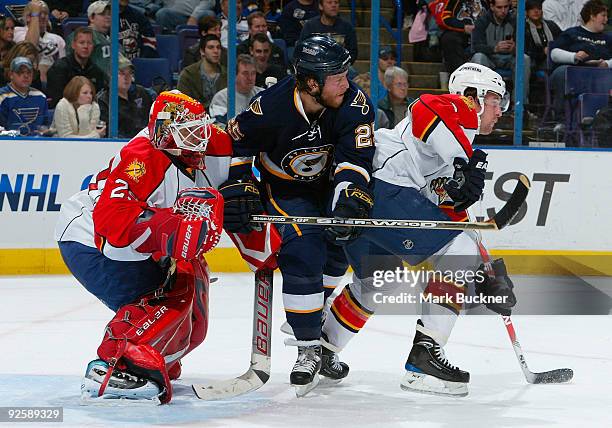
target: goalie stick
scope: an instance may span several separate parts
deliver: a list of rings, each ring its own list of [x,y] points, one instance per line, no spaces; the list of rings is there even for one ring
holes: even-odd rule
[[[509,224],[516,214],[527,197],[530,187],[530,183],[527,177],[521,174],[518,179],[515,189],[506,203],[491,219],[481,222],[469,222],[422,220],[384,219],[372,219],[316,217],[257,215],[251,215],[251,222],[266,222],[280,224],[306,224],[324,226],[371,227],[404,228],[457,230],[500,230]]]
[[[255,274],[255,285],[252,342],[250,367],[245,373],[238,377],[221,381],[208,385],[193,384],[192,387],[197,397],[204,400],[219,400],[232,398],[258,389],[266,383],[270,377],[271,355],[272,311],[273,289],[273,271],[269,269],[260,269]]]

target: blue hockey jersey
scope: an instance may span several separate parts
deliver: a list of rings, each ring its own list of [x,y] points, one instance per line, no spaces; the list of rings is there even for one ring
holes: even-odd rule
[[[612,35],[608,33],[594,33],[581,26],[577,26],[568,29],[561,33],[557,39],[555,39],[551,46],[551,49],[559,48],[566,51],[574,52],[583,51],[589,54],[588,60],[600,60],[598,59],[608,60],[612,59]],[[559,64],[554,64],[558,66]]]
[[[0,88],[0,125],[6,129],[11,130],[18,130],[22,136],[34,135],[40,126],[48,126],[50,122],[48,115],[47,97],[42,92],[34,88],[30,87],[27,95],[24,95],[13,89],[10,84]]]
[[[284,195],[323,190],[329,186],[331,176],[335,184],[349,182],[366,186],[370,179],[374,152],[373,125],[375,111],[368,97],[351,81],[342,104],[338,109],[325,108],[317,118],[309,118],[303,108],[294,77],[290,76],[273,86],[261,92],[251,100],[250,107],[228,123],[227,131],[233,140],[233,154],[230,177],[238,178],[250,172],[253,157],[264,182]]]

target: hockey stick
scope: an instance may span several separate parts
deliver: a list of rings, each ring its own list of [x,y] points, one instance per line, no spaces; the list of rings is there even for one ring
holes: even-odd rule
[[[526,360],[516,334],[510,315],[500,315],[505,326],[519,364],[527,382],[533,384],[564,383],[570,381],[573,377],[573,370],[568,368],[556,369],[544,372],[536,373],[532,372],[528,367]],[[477,244],[487,272],[488,276],[494,279],[495,275],[491,264],[490,257],[488,252],[482,243],[479,235]]]
[[[219,400],[232,398],[258,389],[266,383],[270,377],[271,355],[272,313],[273,289],[273,271],[269,269],[262,269],[255,272],[255,286],[252,343],[250,368],[243,374],[235,378],[225,380],[208,385],[193,384],[192,387],[197,397],[204,400]]]
[[[512,219],[517,213],[527,196],[530,188],[530,183],[527,176],[520,174],[517,184],[511,196],[504,206],[490,219],[483,222],[462,222],[452,221],[418,220],[377,219],[338,218],[264,215],[251,215],[251,222],[266,222],[280,224],[305,224],[321,226],[328,226],[332,225],[339,226],[402,228],[433,229],[460,230],[500,230],[509,224]]]
[[[573,377],[573,370],[568,368],[556,369],[544,372],[536,373],[532,372],[528,367],[526,360],[521,347],[517,339],[513,324],[510,316],[506,316],[502,315],[501,317],[507,330],[510,339],[512,343],[513,348],[518,360],[527,382],[531,384],[539,384],[562,383],[570,381]]]

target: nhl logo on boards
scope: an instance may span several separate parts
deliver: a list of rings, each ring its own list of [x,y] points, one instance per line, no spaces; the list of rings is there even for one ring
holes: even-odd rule
[[[414,247],[414,245],[413,241],[407,239],[403,241],[403,245],[405,249],[410,250]]]

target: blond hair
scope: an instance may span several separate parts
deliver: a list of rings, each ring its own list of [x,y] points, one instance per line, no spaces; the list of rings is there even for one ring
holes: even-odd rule
[[[69,82],[64,89],[63,93],[63,97],[71,103],[75,104],[79,98],[80,92],[83,86],[87,85],[91,88],[92,92],[92,100],[95,100],[95,87],[92,83],[91,80],[84,76],[74,76]]]

